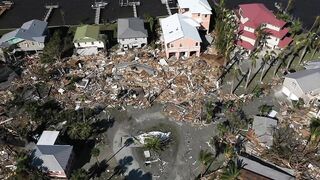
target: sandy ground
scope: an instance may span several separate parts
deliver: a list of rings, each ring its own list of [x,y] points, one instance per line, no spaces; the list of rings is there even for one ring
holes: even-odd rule
[[[141,148],[137,148],[125,147],[115,155],[115,161],[122,161],[128,159],[131,161],[126,164],[126,170],[125,175],[129,175],[131,171],[140,170],[144,173],[150,173],[152,177],[147,176],[143,179],[169,179],[184,180],[193,179],[199,174],[200,170],[199,164],[197,161],[200,150],[205,149],[212,150],[207,143],[211,137],[216,134],[216,128],[215,124],[201,127],[194,127],[190,124],[183,122],[177,122],[169,119],[162,114],[160,105],[156,105],[146,110],[139,110],[131,108],[128,108],[124,111],[113,110],[111,113],[115,118],[115,122],[112,128],[107,131],[107,138],[110,143],[112,142],[112,148],[114,153],[121,147],[120,142],[121,136],[128,135],[136,135],[147,130],[155,130],[172,131],[173,140],[169,147],[164,152],[160,153],[161,162],[154,163],[149,166],[145,166]]]

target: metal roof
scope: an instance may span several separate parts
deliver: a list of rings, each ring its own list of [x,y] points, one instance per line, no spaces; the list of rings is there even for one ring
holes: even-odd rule
[[[271,179],[278,180],[293,180],[296,178],[291,174],[293,174],[292,170],[280,167],[276,165],[265,161],[256,157],[252,156],[244,157],[246,156],[238,156],[240,161],[241,159],[244,166],[243,169],[245,169],[260,175],[263,176],[267,177]]]
[[[38,20],[32,20],[27,22],[26,22],[19,28],[15,30],[5,34],[1,37],[0,41],[0,45],[3,46],[8,46],[7,41],[9,41],[15,38],[18,38],[22,40],[27,40],[44,43],[45,39],[44,33],[47,27],[47,22],[42,21]]]
[[[54,145],[55,142],[59,134],[59,131],[43,131],[43,132],[40,137],[37,143],[37,145]]]
[[[308,93],[319,90],[320,88],[320,80],[319,82],[320,76],[320,68],[316,68],[318,69],[308,69],[289,74],[284,77],[294,79],[296,80],[299,86],[304,93]]]
[[[273,130],[277,125],[277,120],[271,118],[259,116],[254,116],[254,119],[252,124],[252,128],[254,131],[260,143],[264,143],[266,145],[270,147],[273,143]]]
[[[87,42],[98,41],[99,39],[99,33],[100,29],[99,26],[93,25],[83,25],[85,26],[78,27],[76,30],[73,41],[74,43]]]
[[[179,14],[175,14],[166,18],[160,19],[160,22],[163,34],[164,40],[166,44],[172,42],[181,38],[189,38],[199,42],[201,42],[201,39],[198,31],[196,27],[200,26],[197,22],[190,18],[186,16]]]
[[[117,35],[118,39],[135,38],[144,38],[148,37],[148,35],[147,31],[144,26],[144,22],[142,19],[138,18],[120,18],[122,19],[118,19],[118,26]]]
[[[69,145],[37,145],[35,150],[35,154],[34,154],[36,158],[33,159],[37,160],[33,162],[33,164],[39,167],[44,167],[51,171],[60,170],[65,170],[68,164],[72,151],[73,147]]]

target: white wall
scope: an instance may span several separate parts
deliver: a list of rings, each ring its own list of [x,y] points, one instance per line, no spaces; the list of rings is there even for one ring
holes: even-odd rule
[[[23,41],[17,44],[18,47],[23,51],[30,51],[43,50],[44,46],[44,43],[43,43],[32,41],[24,40],[26,41]]]
[[[105,47],[103,42],[101,41],[94,41],[92,42],[88,42],[74,43],[74,46],[77,48],[83,48],[92,47],[103,48]]]
[[[125,39],[118,39],[118,42],[122,47],[126,45],[130,47],[128,48],[132,48],[132,46],[142,47],[140,46],[143,44],[147,44],[147,38],[129,38]]]
[[[276,31],[280,31],[280,28],[272,25],[270,24],[266,24],[266,26],[265,27],[269,29],[275,30]]]
[[[254,33],[255,30],[252,28],[245,26],[244,25],[244,30],[249,32]]]
[[[266,40],[268,45],[271,46],[271,47],[279,44],[280,39],[276,37],[272,36],[268,36],[268,38]]]
[[[242,35],[241,35],[238,37],[244,41],[248,42],[254,46],[255,44],[255,40]]]

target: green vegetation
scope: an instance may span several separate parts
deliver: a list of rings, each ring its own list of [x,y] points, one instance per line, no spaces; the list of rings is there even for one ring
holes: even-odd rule
[[[200,150],[199,156],[198,159],[199,163],[200,161],[201,167],[201,171],[200,178],[203,177],[203,176],[208,165],[211,164],[214,159],[214,157],[212,153],[206,150]]]
[[[237,180],[240,174],[240,171],[243,166],[242,162],[241,161],[237,159],[233,159],[228,162],[228,164],[223,170],[221,177],[222,180]]]
[[[215,36],[215,47],[217,50],[219,55],[223,56],[225,59],[224,65],[226,66],[230,59],[230,55],[233,50],[234,50],[235,46],[234,42],[236,38],[236,34],[234,33],[237,28],[237,26],[236,19],[232,15],[232,11],[225,8],[225,5],[224,0],[220,0],[218,5],[215,5],[214,9],[216,14],[215,15],[215,30],[214,28]]]
[[[35,167],[31,165],[32,159],[32,157],[26,152],[23,151],[19,153],[16,158],[17,163],[16,166],[17,167],[15,175],[14,174],[13,179],[21,180],[28,179],[36,179],[49,180],[49,179],[42,171],[42,169],[38,169]],[[42,168],[45,169],[45,167]]]
[[[152,151],[157,152],[163,151],[165,146],[164,145],[159,138],[155,137],[152,137],[145,139],[146,143],[144,145],[145,148]]]
[[[273,105],[272,107],[272,105],[264,104],[258,107],[258,109],[259,111],[261,116],[267,116],[272,110]]]
[[[73,172],[70,179],[73,180],[88,180],[90,179],[87,171],[83,169],[79,169],[74,171]]]
[[[54,63],[55,61],[60,59],[61,55],[62,45],[61,36],[61,32],[59,31],[55,31],[53,35],[50,39],[48,43],[46,44],[44,50],[43,48],[43,53],[40,58],[42,63]]]

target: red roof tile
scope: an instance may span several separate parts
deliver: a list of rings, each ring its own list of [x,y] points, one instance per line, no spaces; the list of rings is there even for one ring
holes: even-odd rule
[[[243,4],[239,5],[239,6],[242,11],[242,16],[245,17],[249,18],[252,23],[255,24],[259,25],[263,23],[267,23],[281,28],[287,23],[285,21],[277,19],[274,14],[261,3],[253,3],[251,4]]]
[[[278,45],[280,48],[284,48],[290,44],[293,40],[293,39],[289,37],[285,37],[282,41],[281,39]]]
[[[251,44],[248,42],[241,40],[237,40],[236,43],[237,45],[249,50],[253,50],[255,47]]]

